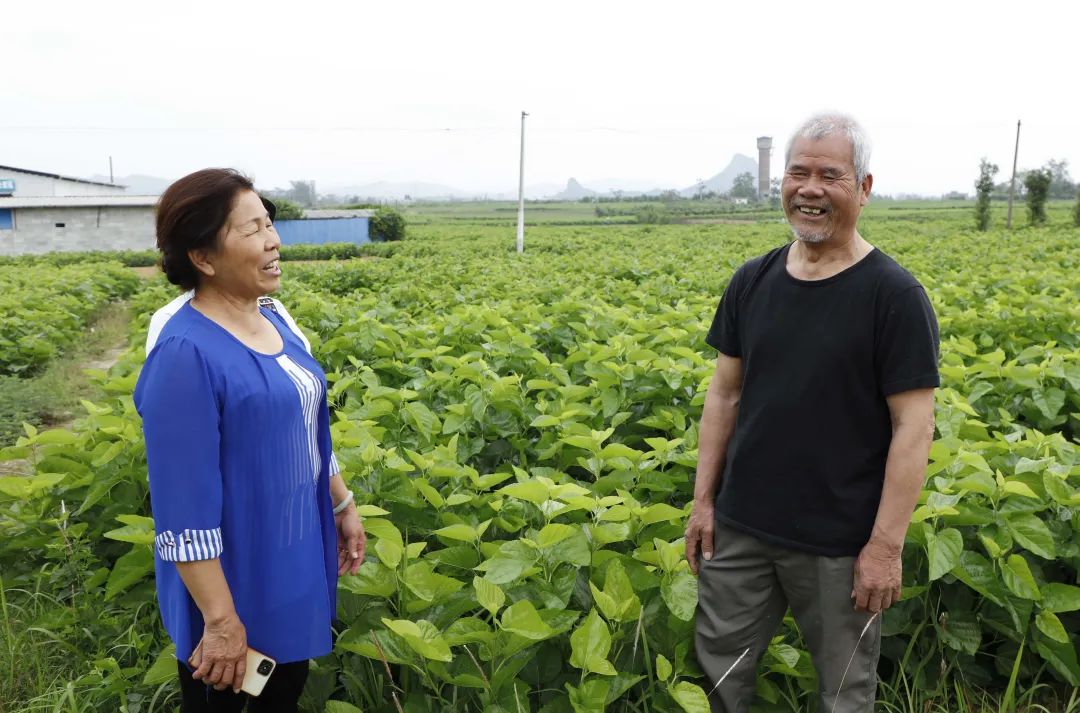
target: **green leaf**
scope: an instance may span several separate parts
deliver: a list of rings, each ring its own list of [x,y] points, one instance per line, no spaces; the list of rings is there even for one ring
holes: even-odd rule
[[[1007,560],[1002,566],[1002,575],[1007,588],[1016,596],[1027,600],[1040,600],[1042,595],[1027,563],[1022,556],[1014,554],[1009,556]]]
[[[982,630],[976,615],[970,611],[954,611],[950,610],[947,616],[943,616],[939,622],[939,631],[943,642],[952,648],[973,655],[977,653],[982,640]]]
[[[566,539],[550,550],[546,550],[548,556],[552,561],[565,563],[580,567],[588,566],[591,562],[592,552],[583,531],[579,528],[573,528],[574,532]]]
[[[53,474],[40,474],[27,477],[21,476],[12,476],[0,477],[0,493],[16,499],[26,499],[63,481],[65,477],[63,474]]]
[[[361,566],[356,575],[342,575],[338,580],[338,588],[357,594],[387,599],[391,597],[397,590],[397,577],[394,571],[382,564],[368,559]]]
[[[1056,555],[1056,550],[1053,538],[1046,524],[1034,514],[1028,513],[1008,514],[1005,519],[1007,528],[1017,542],[1033,553],[1045,559],[1054,559]]]
[[[366,504],[357,506],[357,512],[361,517],[366,518],[377,517],[390,514],[389,512],[375,505]]]
[[[575,713],[605,713],[607,698],[610,683],[607,679],[593,678],[585,681],[579,687],[575,687],[568,683],[564,684],[569,694],[570,703]],[[512,710],[506,713],[514,713]]]
[[[951,570],[959,564],[960,555],[963,550],[963,541],[959,530],[949,528],[927,537],[927,549],[929,565],[929,581],[935,581]]]
[[[640,615],[641,604],[621,562],[615,559],[608,567],[605,574],[604,592],[617,605],[617,614],[609,617],[605,611],[607,618],[619,621],[636,621]]]
[[[501,627],[506,630],[528,639],[538,641],[548,638],[554,634],[553,629],[541,619],[533,604],[528,600],[521,600],[506,608],[501,616]]]
[[[41,432],[34,440],[36,444],[41,445],[49,444],[68,445],[76,443],[78,438],[74,433],[64,428],[52,429]]]
[[[489,581],[479,577],[474,577],[473,582],[474,589],[479,603],[483,607],[494,617],[505,602],[506,596],[502,589],[497,585]]]
[[[430,622],[426,620],[420,620],[415,622],[408,620],[391,620],[383,617],[382,623],[389,629],[402,638],[411,649],[425,658],[440,661],[448,662],[453,659],[448,645],[440,635],[438,629]]]
[[[154,557],[152,549],[145,545],[134,545],[130,551],[118,559],[111,571],[106,586],[104,600],[108,601],[150,575],[154,569]]]
[[[406,588],[424,602],[437,603],[442,602],[444,598],[465,586],[463,581],[434,572],[432,563],[425,561],[418,561],[410,564],[406,569],[402,582]],[[410,611],[418,611],[425,607],[422,603],[412,602]]]
[[[538,533],[537,542],[541,548],[548,549],[558,544],[564,540],[574,535],[580,529],[569,525],[553,523],[546,526]]]
[[[1040,610],[1036,616],[1036,626],[1049,638],[1060,643],[1068,644],[1070,641],[1068,634],[1058,617],[1054,613],[1044,610]]]
[[[110,539],[134,544],[147,545],[152,545],[155,538],[153,529],[147,530],[145,526],[131,525],[126,526],[105,532],[102,536]]]
[[[412,481],[414,486],[417,489],[427,502],[437,509],[441,509],[445,505],[445,501],[441,494],[424,479],[418,478]]]
[[[479,538],[479,534],[476,529],[463,523],[458,523],[435,530],[432,534],[436,536],[452,540],[467,542],[472,542]]]
[[[665,681],[669,680],[672,674],[672,666],[668,659],[661,654],[657,654],[655,665],[657,678],[662,681]]]
[[[571,635],[570,639],[572,654],[570,660],[571,665],[584,671],[613,677],[617,673],[612,664],[606,659],[611,647],[611,637],[607,626],[596,609],[592,609]]]
[[[170,643],[160,652],[154,663],[146,672],[142,680],[143,686],[156,686],[176,678],[178,673],[175,644]]]
[[[700,687],[687,681],[682,681],[668,689],[671,696],[686,713],[709,713],[710,707],[705,691]]]
[[[510,584],[522,577],[526,571],[533,567],[535,563],[535,558],[530,560],[515,556],[503,556],[497,555],[480,564],[477,569],[484,572],[486,579],[496,584]]]
[[[960,554],[959,564],[952,569],[952,574],[969,587],[999,605],[1003,604],[1001,591],[998,577],[991,561],[977,552],[966,550]]]
[[[109,463],[117,457],[125,449],[125,443],[121,441],[117,441],[112,443],[98,456],[91,461],[91,465],[97,469]]]
[[[1017,480],[1006,480],[1002,490],[1007,494],[1016,495],[1028,498],[1038,499],[1038,496],[1027,484]]]
[[[682,520],[684,516],[683,511],[665,503],[659,503],[648,507],[641,513],[640,518],[644,525],[654,524],[660,522],[678,522]]]
[[[1077,660],[1076,650],[1072,643],[1062,643],[1036,636],[1035,641],[1035,647],[1040,656],[1066,681],[1072,686],[1080,686],[1080,665]]]
[[[661,595],[666,605],[673,615],[684,621],[692,621],[697,604],[698,592],[697,578],[688,572],[684,571],[665,577],[661,585]]]
[[[1049,420],[1055,419],[1065,404],[1066,396],[1065,392],[1057,388],[1052,387],[1035,391],[1032,395],[1032,400],[1041,413]]]
[[[661,569],[666,573],[672,572],[679,568],[684,561],[685,542],[680,540],[672,544],[658,538],[654,538],[653,542],[658,558]]]
[[[515,483],[505,486],[497,491],[501,494],[530,502],[539,506],[549,499],[549,488],[536,480],[529,480],[523,482]]]
[[[397,568],[404,553],[403,539],[399,530],[388,520],[377,518],[365,520],[364,526],[367,535],[378,537],[377,541],[372,548],[382,563],[393,569]]]
[[[324,713],[363,713],[362,710],[348,702],[333,700],[327,700],[325,706]]]
[[[418,401],[414,401],[405,405],[404,409],[415,426],[418,432],[429,438],[437,435],[441,429],[441,423],[436,415],[424,404]]]
[[[1045,610],[1056,613],[1070,612],[1080,609],[1080,587],[1061,583],[1050,583],[1042,588],[1042,596],[1041,607]]]

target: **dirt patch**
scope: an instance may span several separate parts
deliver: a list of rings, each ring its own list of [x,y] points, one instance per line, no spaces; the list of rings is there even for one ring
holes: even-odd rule
[[[142,266],[138,267],[134,267],[130,268],[135,274],[144,279],[150,279],[160,274],[162,274],[160,269],[156,266]]]
[[[109,349],[98,358],[82,364],[82,368],[87,369],[93,369],[107,371],[115,365],[127,347],[126,343],[122,343]]]

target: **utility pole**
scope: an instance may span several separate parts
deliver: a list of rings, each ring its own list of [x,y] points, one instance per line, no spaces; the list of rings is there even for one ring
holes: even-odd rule
[[[114,183],[113,166],[113,160],[111,156],[109,156],[109,180],[110,184]]]
[[[517,230],[517,253],[523,253],[524,249],[524,170],[525,144],[525,119],[528,114],[522,110],[521,118],[520,155],[519,186],[519,204]]]
[[[1010,186],[1008,202],[1007,223],[1007,228],[1012,229],[1012,216],[1017,164],[1019,138],[1020,132],[1021,121],[1017,120],[1017,127],[1016,142],[1014,152],[1014,161]]]

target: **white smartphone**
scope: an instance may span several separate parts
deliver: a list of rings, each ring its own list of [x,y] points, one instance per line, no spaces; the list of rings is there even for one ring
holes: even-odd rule
[[[262,692],[270,676],[276,667],[276,661],[252,648],[248,647],[247,651],[245,676],[242,684],[241,690],[254,697],[258,697]]]
[[[276,668],[276,661],[270,657],[248,646],[246,656],[246,663],[245,676],[241,686],[241,690],[251,696],[258,697],[262,692],[270,676]],[[197,668],[193,662],[196,654],[200,651],[202,644],[201,640],[188,661],[190,667]]]

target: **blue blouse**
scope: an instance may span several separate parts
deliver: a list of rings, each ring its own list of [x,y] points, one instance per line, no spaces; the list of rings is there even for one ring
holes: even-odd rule
[[[168,321],[142,369],[133,397],[143,422],[155,532],[155,563],[158,599],[165,628],[176,645],[177,658],[185,662],[203,635],[203,617],[179,576],[175,563],[219,558],[249,645],[284,664],[324,655],[332,650],[330,623],[336,608],[337,559],[336,536],[329,485],[332,458],[324,373],[283,319],[273,311],[261,309],[283,338],[282,351],[268,355],[253,350],[187,303]]]

